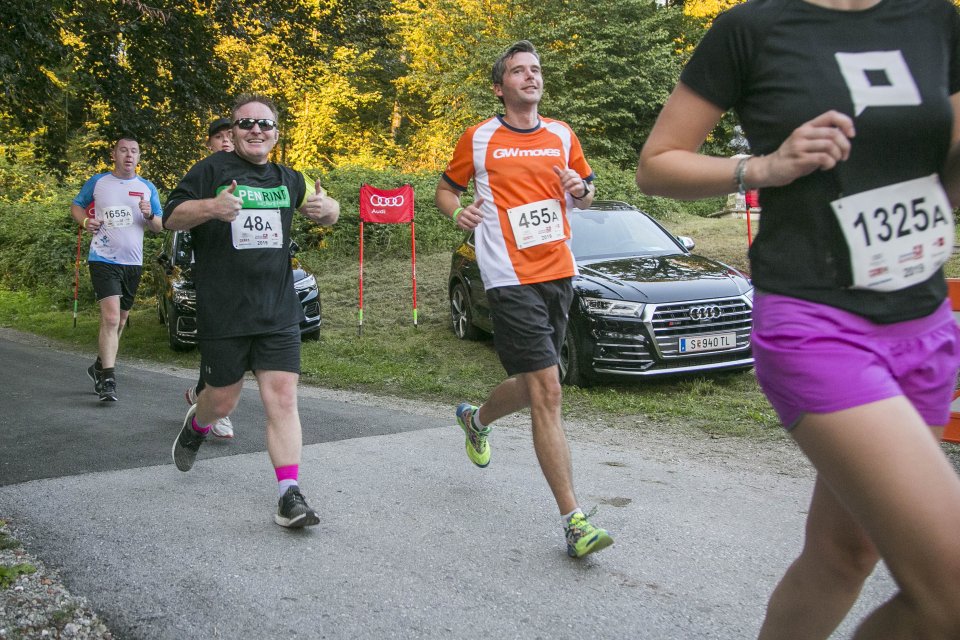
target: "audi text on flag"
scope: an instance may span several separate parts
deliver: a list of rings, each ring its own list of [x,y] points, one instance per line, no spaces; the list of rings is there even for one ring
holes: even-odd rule
[[[360,190],[360,219],[365,222],[394,224],[412,222],[414,217],[414,193],[411,185],[405,185],[396,189],[383,190],[363,183]]]

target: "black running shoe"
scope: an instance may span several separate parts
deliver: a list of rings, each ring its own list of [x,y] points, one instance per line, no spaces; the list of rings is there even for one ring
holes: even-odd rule
[[[180,430],[173,444],[172,451],[172,457],[175,464],[180,471],[187,472],[192,468],[199,448],[207,437],[195,431],[192,427],[193,418],[196,412],[197,406],[193,404],[188,410]]]
[[[88,376],[94,384],[95,393],[100,394],[102,389],[101,372],[96,366],[96,362],[87,369]]]
[[[297,486],[290,486],[279,500],[277,513],[274,518],[276,523],[281,526],[291,528],[299,528],[319,524],[319,515],[308,506],[304,497]]]
[[[116,389],[116,381],[113,377],[102,378],[99,393],[99,397],[100,401],[116,402],[118,399]]]

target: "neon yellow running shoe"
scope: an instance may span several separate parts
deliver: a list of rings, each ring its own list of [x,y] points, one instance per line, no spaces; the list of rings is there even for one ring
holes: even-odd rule
[[[610,546],[614,541],[606,530],[594,527],[583,513],[578,511],[570,519],[565,527],[565,536],[567,544],[567,552],[570,557],[579,558]]]
[[[456,410],[457,422],[466,435],[465,447],[468,458],[477,466],[483,468],[489,464],[491,453],[487,438],[491,430],[490,425],[481,430],[474,429],[472,417],[479,408],[468,403],[461,403]]]

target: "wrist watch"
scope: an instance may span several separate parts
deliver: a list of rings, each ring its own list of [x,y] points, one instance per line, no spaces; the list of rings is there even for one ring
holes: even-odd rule
[[[155,215],[152,211],[149,215],[150,216],[144,215],[144,219],[147,221],[150,221],[155,218],[156,214]]]
[[[585,178],[582,182],[584,190],[581,196],[576,196],[570,195],[576,200],[581,200],[585,198],[589,193],[589,183]]]

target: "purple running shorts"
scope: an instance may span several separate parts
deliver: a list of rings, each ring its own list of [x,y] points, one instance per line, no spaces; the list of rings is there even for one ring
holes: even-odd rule
[[[907,397],[929,426],[947,425],[960,361],[960,333],[948,299],[936,311],[925,317],[892,324],[876,324],[863,317],[832,307],[781,295],[757,292],[754,304],[752,344],[757,379],[786,429],[791,430],[806,413],[830,413],[901,395]]]

